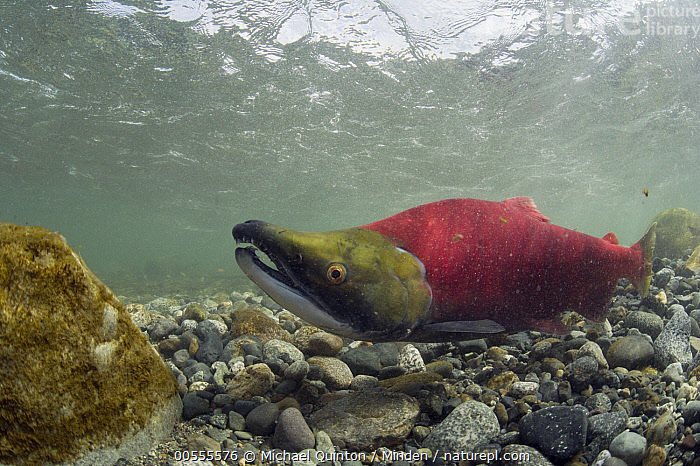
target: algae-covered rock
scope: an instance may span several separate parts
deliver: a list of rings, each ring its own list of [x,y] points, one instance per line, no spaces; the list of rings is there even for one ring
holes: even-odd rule
[[[688,249],[693,249],[700,245],[700,217],[695,213],[683,208],[672,208],[663,211],[654,217],[652,223],[657,222],[656,232],[655,255],[660,257],[679,258]]]
[[[228,384],[226,388],[226,393],[230,395],[235,399],[245,400],[249,400],[254,396],[261,396],[271,389],[275,378],[273,373],[267,365],[263,363],[258,363],[247,367],[241,372],[236,375]]]
[[[244,335],[253,335],[259,337],[262,343],[264,344],[271,340],[276,339],[288,342],[292,341],[291,335],[271,318],[259,311],[254,309],[238,309],[233,312],[234,321],[231,330],[231,337],[234,338]]]
[[[691,270],[695,274],[700,274],[700,244],[694,250],[690,257],[686,262],[685,267]]]
[[[66,243],[62,236],[42,228],[0,223],[0,369],[0,462],[8,464],[46,464],[73,461],[77,464],[113,464],[120,458],[144,454],[170,433],[181,412],[182,406],[173,375],[132,321],[124,306],[114,295],[87,267],[83,261]]]
[[[369,396],[365,393],[355,393],[336,400],[331,401],[324,407],[311,415],[311,424],[315,429],[325,431],[332,439],[341,440],[349,447],[360,450],[371,451],[381,446],[391,446],[401,443],[411,432],[420,413],[420,408],[417,402],[411,397],[402,393],[396,393],[376,392]]]

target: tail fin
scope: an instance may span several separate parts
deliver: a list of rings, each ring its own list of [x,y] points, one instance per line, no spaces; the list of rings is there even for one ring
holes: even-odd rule
[[[648,294],[651,281],[653,275],[651,261],[653,257],[656,237],[655,233],[656,223],[653,223],[640,240],[631,247],[633,249],[639,249],[642,251],[643,269],[643,273],[639,280],[634,284],[642,297],[646,296]]]

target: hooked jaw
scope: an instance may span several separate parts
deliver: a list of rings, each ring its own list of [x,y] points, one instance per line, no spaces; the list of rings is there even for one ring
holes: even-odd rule
[[[286,309],[293,310],[296,315],[307,322],[322,329],[343,334],[348,334],[352,333],[349,326],[333,318],[323,305],[303,290],[287,271],[288,269],[283,258],[283,252],[280,245],[285,237],[285,230],[265,222],[252,220],[235,226],[232,233],[237,244],[249,242],[252,246],[236,248],[235,257],[238,265],[247,276],[276,302]],[[258,250],[265,254],[277,268],[268,267],[256,254]]]

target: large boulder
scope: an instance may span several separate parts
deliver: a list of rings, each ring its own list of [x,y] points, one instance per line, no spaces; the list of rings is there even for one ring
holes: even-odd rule
[[[174,376],[132,321],[124,306],[114,295],[87,267],[80,256],[69,247],[61,235],[42,228],[0,223],[0,376],[0,464],[47,464],[73,461],[77,464],[113,465],[121,456],[127,458],[147,453],[155,444],[169,435],[183,410]]]
[[[663,211],[656,215],[652,221],[657,223],[656,232],[655,255],[661,257],[676,258],[680,258],[685,251],[689,249],[693,249],[700,245],[700,217],[695,213],[683,208],[672,208]]]

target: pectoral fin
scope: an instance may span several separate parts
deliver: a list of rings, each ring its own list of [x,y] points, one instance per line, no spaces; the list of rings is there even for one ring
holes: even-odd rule
[[[505,332],[506,328],[494,321],[487,319],[471,321],[453,321],[428,324],[424,325],[425,330],[440,332],[471,333],[485,333],[487,334]]]

